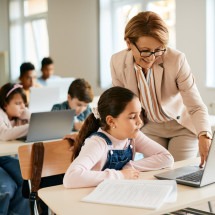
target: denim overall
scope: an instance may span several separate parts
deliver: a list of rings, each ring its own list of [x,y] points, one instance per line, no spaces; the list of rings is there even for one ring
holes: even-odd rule
[[[102,171],[106,169],[110,169],[121,170],[126,164],[127,163],[131,160],[132,160],[132,146],[130,143],[129,145],[126,149],[120,150],[110,150],[108,151],[107,160],[103,168],[102,167]],[[111,140],[103,133],[101,132],[96,132],[91,135],[91,136],[96,135],[104,139],[107,143],[107,145],[111,146],[112,144]]]

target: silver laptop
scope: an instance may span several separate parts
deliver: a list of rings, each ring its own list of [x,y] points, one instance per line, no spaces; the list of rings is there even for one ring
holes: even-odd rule
[[[207,161],[204,168],[200,168],[197,166],[186,166],[162,173],[154,175],[156,178],[161,179],[165,179],[176,180],[177,183],[195,187],[201,187],[215,182],[215,173],[214,169],[215,159],[215,133],[214,131],[213,137],[208,156]]]
[[[61,78],[52,80],[48,80],[47,82],[47,86],[48,88],[51,87],[57,87],[59,90],[59,96],[60,102],[62,102],[66,100],[67,100],[69,85],[70,87],[71,83],[76,79],[72,77],[63,77]]]
[[[60,110],[62,111],[44,112],[32,113],[31,116],[30,120],[28,133],[25,142],[32,142],[48,140],[59,139],[63,138],[65,135],[71,133],[72,128],[74,120],[75,112],[74,110]]]
[[[40,88],[31,88],[30,93],[29,109],[31,113],[40,112],[50,111],[52,108],[54,104],[59,103],[60,99],[60,92],[58,88],[56,87],[52,87],[48,88],[46,87],[42,87]]]

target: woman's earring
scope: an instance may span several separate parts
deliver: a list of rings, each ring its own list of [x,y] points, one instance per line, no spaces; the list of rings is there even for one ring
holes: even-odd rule
[[[113,129],[117,127],[113,126],[112,129],[113,127]]]

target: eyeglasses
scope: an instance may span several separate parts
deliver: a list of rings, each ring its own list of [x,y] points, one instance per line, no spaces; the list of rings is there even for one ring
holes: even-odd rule
[[[141,57],[149,57],[154,54],[155,57],[163,55],[166,50],[167,49],[159,49],[155,51],[152,52],[147,50],[140,51],[136,44],[134,43],[133,43],[136,48],[139,52]]]

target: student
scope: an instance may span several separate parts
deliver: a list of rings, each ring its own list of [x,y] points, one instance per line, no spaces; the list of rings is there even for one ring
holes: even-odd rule
[[[43,86],[47,86],[47,81],[50,80],[55,80],[61,78],[58,76],[54,75],[54,63],[52,59],[53,58],[47,57],[46,57],[42,59],[41,64],[41,70],[42,74],[41,77],[38,78],[38,83],[42,85]]]
[[[20,83],[23,87],[23,89],[26,95],[27,99],[27,104],[29,104],[30,94],[30,88],[33,87],[41,87],[41,85],[37,83],[36,75],[35,70],[35,68],[33,64],[29,62],[24,62],[20,67],[20,78],[19,76]]]
[[[74,147],[74,152],[73,156],[74,160],[69,167],[65,174],[63,183],[66,188],[75,188],[96,186],[105,179],[137,179],[139,175],[139,171],[146,171],[159,169],[169,167],[173,164],[173,158],[167,150],[143,134],[140,130],[142,126],[142,121],[140,117],[141,111],[141,105],[136,95],[131,91],[125,88],[119,87],[112,87],[104,92],[101,96],[98,102],[98,108],[94,110],[87,118],[78,135]],[[136,151],[144,154],[144,158],[140,160],[134,161],[133,160]]]
[[[1,157],[0,158],[0,214],[5,215],[9,214],[24,215],[30,215],[30,213],[29,200],[24,198],[22,195],[22,184],[23,182],[20,169],[19,162],[17,159],[9,156],[3,156]]]
[[[9,83],[8,83],[1,87],[0,92],[0,140],[13,140],[27,135],[29,125],[28,123],[30,118],[30,114],[27,108],[26,107],[26,96],[23,90],[23,86],[19,84]]]
[[[28,122],[30,115],[27,111],[25,107],[26,97],[21,85],[8,83],[1,87],[0,92],[0,140],[12,140],[26,135],[28,128]],[[0,214],[14,214],[21,215],[25,214],[28,215],[30,214],[29,201],[22,197],[22,185],[23,181],[21,175],[18,159],[7,156],[2,156],[4,157],[0,157]]]
[[[93,98],[93,93],[92,88],[88,82],[83,79],[75,79],[71,84],[68,90],[68,92],[67,101],[64,102],[60,104],[56,104],[52,107],[52,111],[72,109],[76,111],[76,116],[75,118],[74,129],[72,130],[79,131],[81,127],[83,124],[83,122],[91,112],[91,107],[90,109],[89,103],[92,102]]]
[[[147,136],[168,149],[176,161],[196,157],[199,149],[201,160],[200,166],[202,166],[207,157],[212,135],[211,128],[209,120],[207,107],[203,102],[198,90],[192,72],[184,54],[168,46],[169,33],[165,23],[158,14],[150,11],[145,11],[138,14],[131,19],[126,26],[124,38],[127,44],[128,49],[120,51],[112,56],[111,61],[111,69],[113,86],[118,86],[125,87],[133,91],[139,98],[144,111],[143,118],[145,115],[144,125],[142,130]]]

